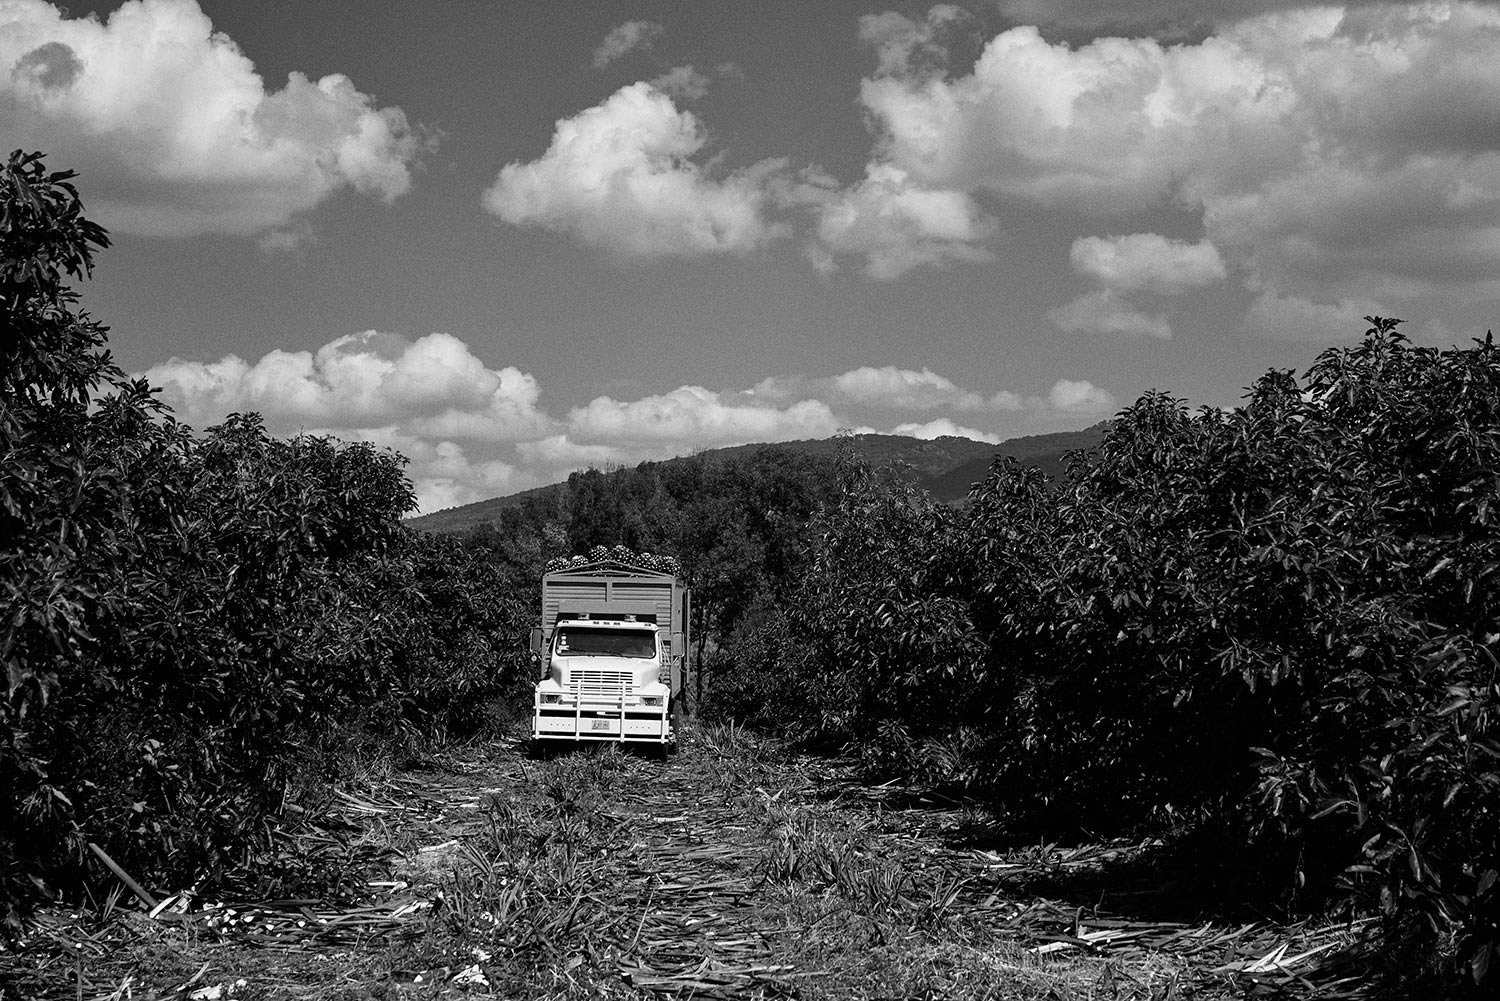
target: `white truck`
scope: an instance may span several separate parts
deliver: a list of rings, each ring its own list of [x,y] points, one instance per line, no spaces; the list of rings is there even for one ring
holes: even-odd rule
[[[675,719],[689,670],[688,625],[691,599],[674,559],[630,552],[623,547],[597,547],[586,556],[552,560],[542,578],[542,624],[531,632],[531,650],[545,668],[535,688],[532,744],[539,750],[562,742],[603,741],[652,746],[664,753],[676,748]]]

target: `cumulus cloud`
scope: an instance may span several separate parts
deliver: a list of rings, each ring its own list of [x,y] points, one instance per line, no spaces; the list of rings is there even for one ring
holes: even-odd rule
[[[288,430],[310,426],[344,430],[401,425],[420,435],[460,438],[498,438],[512,440],[536,435],[551,425],[538,408],[539,386],[533,377],[514,368],[491,369],[473,355],[462,341],[446,333],[433,333],[412,342],[393,334],[370,331],[337,338],[314,352],[273,350],[252,364],[232,354],[212,363],[173,359],[146,370],[143,377],[163,390],[163,397],[188,422],[202,427],[232,412],[260,411],[272,427]]]
[[[260,412],[272,432],[326,434],[396,449],[410,460],[409,471],[423,511],[510,493],[546,482],[523,464],[496,451],[503,444],[536,440],[556,432],[560,424],[540,410],[537,379],[513,367],[492,368],[476,357],[462,340],[445,333],[433,333],[412,341],[395,334],[367,331],[337,338],[315,351],[272,351],[251,363],[232,354],[212,363],[171,359],[142,373],[183,420],[200,428],[216,424],[231,412]]]
[[[1048,392],[1047,403],[1058,412],[1066,414],[1101,415],[1114,411],[1118,405],[1111,394],[1085,380],[1069,380],[1063,379],[1056,382]]]
[[[690,65],[674,67],[664,74],[650,81],[652,87],[678,100],[696,100],[707,96],[710,84],[710,79]]]
[[[268,90],[250,59],[226,36],[217,32],[194,0],[131,0],[105,19],[66,17],[62,9],[40,0],[5,0],[0,38],[0,130],[11,147],[44,148],[59,162],[87,174],[92,213],[113,230],[159,236],[186,236],[204,233],[257,234],[283,227],[339,190],[352,189],[388,202],[406,192],[424,143],[398,107],[381,108],[346,76],[336,73],[314,80],[294,71],[280,89]]]
[[[548,149],[536,160],[506,164],[482,199],[485,208],[506,223],[563,233],[623,257],[641,259],[748,253],[803,227],[808,259],[825,274],[837,271],[846,257],[858,259],[866,276],[891,281],[917,268],[994,260],[987,244],[997,229],[968,192],[921,183],[895,164],[872,163],[863,179],[846,188],[811,166],[794,177],[785,159],[769,159],[732,173],[714,169],[718,158],[707,158],[709,134],[693,113],[679,109],[675,101],[705,97],[711,80],[692,66],[684,64],[652,80],[629,84],[595,107],[558,121]],[[861,33],[892,65],[911,66],[942,54],[935,36],[946,24],[963,16],[957,8],[937,7],[922,26],[910,25],[897,15],[864,18]],[[720,76],[739,72],[731,64],[718,67]]]
[[[1500,11],[1491,4],[1436,2],[1291,8],[1285,3],[1218,5],[1214,25],[1175,45],[1152,37],[1101,37],[1082,45],[1049,42],[1036,27],[1016,27],[992,37],[969,73],[954,77],[911,65],[900,38],[922,37],[923,26],[887,27],[875,44],[878,67],[861,85],[861,101],[877,131],[876,164],[900,169],[911,186],[1107,216],[1171,207],[1201,215],[1206,239],[1192,257],[1199,277],[1217,275],[1209,247],[1255,291],[1269,290],[1273,298],[1322,302],[1430,295],[1476,298],[1496,295],[1500,224],[1500,64],[1494,58]],[[1125,250],[1133,264],[1168,247],[1083,245],[1086,259],[1116,283],[1063,309],[1065,318],[1162,337],[1165,323],[1119,299],[1129,280],[1160,292],[1173,281],[1150,267],[1144,273],[1086,255],[1104,249]],[[1150,14],[1165,5],[1140,1],[1122,8]],[[1082,10],[1078,4],[1041,4],[1026,9]]]
[[[1200,218],[1204,237],[1191,244],[1148,233],[1080,239],[1072,263],[1100,287],[1060,310],[1072,324],[1161,337],[1170,325],[1163,312],[1130,296],[1173,295],[1234,277],[1252,292],[1316,302],[1433,296],[1468,302],[1500,296],[1500,65],[1494,58],[1500,11],[1494,4],[1456,2],[1307,5],[1285,0],[1212,0],[1189,11],[1157,0],[1093,6],[1070,0],[1004,0],[1001,9],[1044,25],[1086,29],[1114,25],[1128,32],[1078,44],[1049,40],[1035,24],[1011,28],[990,38],[968,71],[949,72],[949,43],[972,30],[973,16],[952,5],[936,5],[919,20],[891,12],[861,17],[859,32],[876,63],[859,92],[874,144],[863,175],[845,185],[808,165],[795,175],[778,159],[730,175],[709,167],[706,130],[672,102],[702,95],[706,78],[685,65],[558,123],[550,148],[538,160],[506,166],[486,197],[486,207],[508,223],[546,228],[630,257],[749,253],[795,228],[813,265],[826,274],[850,266],[877,280],[896,280],[918,269],[991,260],[1007,207],[1119,218],[1166,210]],[[608,51],[628,52],[650,38],[649,22],[631,22]],[[25,72],[66,80],[71,66],[41,55]]]
[[[1112,0],[1107,5],[1094,0],[999,0],[998,8],[1015,22],[1042,26],[1089,30],[1118,34],[1149,34],[1155,37],[1181,39],[1199,37],[1219,26],[1271,11],[1308,6],[1308,0],[1197,0],[1189,5],[1176,0]],[[1346,7],[1387,3],[1391,0],[1345,0]]]
[[[563,473],[582,468],[604,468],[625,463],[630,457],[630,450],[615,444],[583,444],[573,440],[566,432],[534,441],[517,443],[517,452],[529,467],[537,470]]]
[[[997,443],[1001,440],[998,435],[955,424],[950,418],[939,418],[925,423],[910,422],[901,424],[892,429],[891,433],[926,440],[949,436],[963,437],[982,442]]]
[[[335,426],[299,429],[313,435],[330,435],[348,441],[367,441],[380,447],[394,449],[407,459],[406,473],[411,480],[418,500],[418,513],[427,513],[492,497],[503,496],[541,485],[549,480],[537,477],[537,471],[485,454],[488,450],[478,443],[426,438],[396,426],[376,428],[352,428]]]
[[[601,70],[636,51],[649,49],[664,32],[664,27],[659,23],[647,20],[629,20],[613,28],[596,48],[592,58],[594,68]]]
[[[585,242],[625,256],[645,258],[749,252],[781,234],[781,230],[766,219],[767,178],[783,168],[774,160],[720,177],[690,158],[705,148],[706,134],[693,114],[678,109],[669,95],[645,82],[625,86],[600,105],[558,122],[549,149],[537,160],[506,165],[482,200],[485,208],[506,222],[569,234]]]
[[[962,390],[949,379],[924,368],[920,371],[901,369],[894,366],[875,367],[865,366],[843,373],[832,380],[833,389],[844,398],[858,402],[901,409],[926,410],[948,407],[964,410],[982,409],[987,403],[979,393]]]
[[[1097,279],[1106,287],[1121,291],[1147,291],[1170,295],[1222,281],[1226,278],[1226,269],[1217,249],[1207,240],[1192,244],[1168,239],[1158,234],[1147,233],[1122,236],[1078,238],[1072,245],[1070,259],[1074,270]]]
[[[932,371],[866,366],[828,377],[769,377],[750,389],[685,387],[632,399],[600,396],[560,414],[545,411],[537,378],[514,367],[489,365],[452,334],[434,333],[413,340],[391,333],[367,331],[334,339],[315,351],[274,350],[251,362],[231,354],[214,362],[170,360],[141,373],[183,420],[200,428],[217,424],[232,412],[260,412],[273,434],[326,434],[395,449],[404,454],[423,512],[498,496],[561,480],[578,468],[632,465],[730,445],[829,437],[842,427],[923,437],[959,435],[987,442],[1044,429],[1081,426],[1116,409],[1111,394],[1087,381],[1059,380],[1045,393],[976,392]]]
[[[1085,381],[1060,380],[1044,395],[1026,395],[1003,389],[986,394],[959,386],[950,379],[927,368],[915,370],[889,366],[862,366],[829,378],[769,377],[745,392],[747,396],[767,404],[784,406],[798,400],[828,399],[841,413],[856,410],[863,414],[908,411],[920,413],[945,410],[967,415],[1009,420],[1048,421],[1065,414],[1111,412],[1116,405],[1112,395]]]
[[[1166,340],[1172,338],[1172,328],[1164,315],[1143,313],[1111,289],[1104,289],[1086,294],[1064,305],[1049,311],[1048,318],[1058,327],[1066,331],[1128,336]]]
[[[932,6],[922,21],[914,21],[896,12],[887,12],[862,16],[859,22],[859,38],[875,51],[879,60],[878,71],[883,74],[910,73],[940,69],[948,57],[948,50],[941,39],[953,25],[966,19],[969,15],[961,8],[946,4]]]
[[[1048,317],[1059,328],[1070,331],[1162,339],[1172,338],[1171,324],[1164,315],[1151,314],[1131,304],[1130,293],[1150,293],[1162,296],[1178,295],[1189,290],[1223,281],[1228,276],[1222,258],[1211,242],[1188,243],[1168,239],[1158,234],[1149,233],[1106,237],[1083,237],[1074,241],[1069,256],[1074,270],[1103,286],[1049,312]]]
[[[623,403],[605,395],[570,413],[569,424],[575,437],[584,441],[611,441],[637,444],[664,441],[694,441],[712,446],[749,441],[776,441],[829,436],[841,426],[826,403],[816,400],[803,400],[781,409],[697,386],[685,386],[671,392]]]
[[[913,181],[903,169],[887,164],[871,164],[863,181],[851,188],[829,193],[818,206],[817,240],[808,251],[816,267],[826,273],[836,270],[839,255],[863,256],[865,275],[883,281],[896,279],[917,267],[941,265],[950,261],[983,262],[993,260],[993,253],[983,244],[994,234],[995,226],[964,191],[926,187]]]

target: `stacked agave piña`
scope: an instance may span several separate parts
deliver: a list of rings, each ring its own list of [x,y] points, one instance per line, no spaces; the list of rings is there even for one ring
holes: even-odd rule
[[[549,573],[562,570],[579,570],[605,563],[618,563],[637,569],[674,575],[681,575],[680,563],[674,557],[657,555],[647,552],[636,552],[622,545],[611,547],[596,545],[585,555],[575,555],[568,557],[554,557],[545,564],[545,572]]]

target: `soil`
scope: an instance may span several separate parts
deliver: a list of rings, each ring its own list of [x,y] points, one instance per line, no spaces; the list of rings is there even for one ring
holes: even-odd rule
[[[848,760],[804,755],[740,730],[688,727],[679,753],[665,761],[596,745],[538,761],[514,738],[449,749],[409,770],[367,775],[309,813],[281,857],[346,867],[341,893],[274,900],[204,900],[151,892],[154,909],[118,889],[113,903],[46,910],[19,947],[0,953],[0,1001],[31,999],[528,998],[1160,998],[1358,996],[1359,922],[1321,925],[1226,924],[1174,912],[1147,864],[1153,844],[1009,846],[982,812],[929,792],[864,783]],[[98,901],[116,882],[101,866]]]

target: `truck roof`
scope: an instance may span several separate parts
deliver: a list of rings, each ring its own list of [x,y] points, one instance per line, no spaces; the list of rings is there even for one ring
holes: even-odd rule
[[[599,618],[580,619],[568,617],[558,619],[558,626],[593,628],[597,627],[626,628],[655,631],[657,627],[656,623],[631,620]]]

